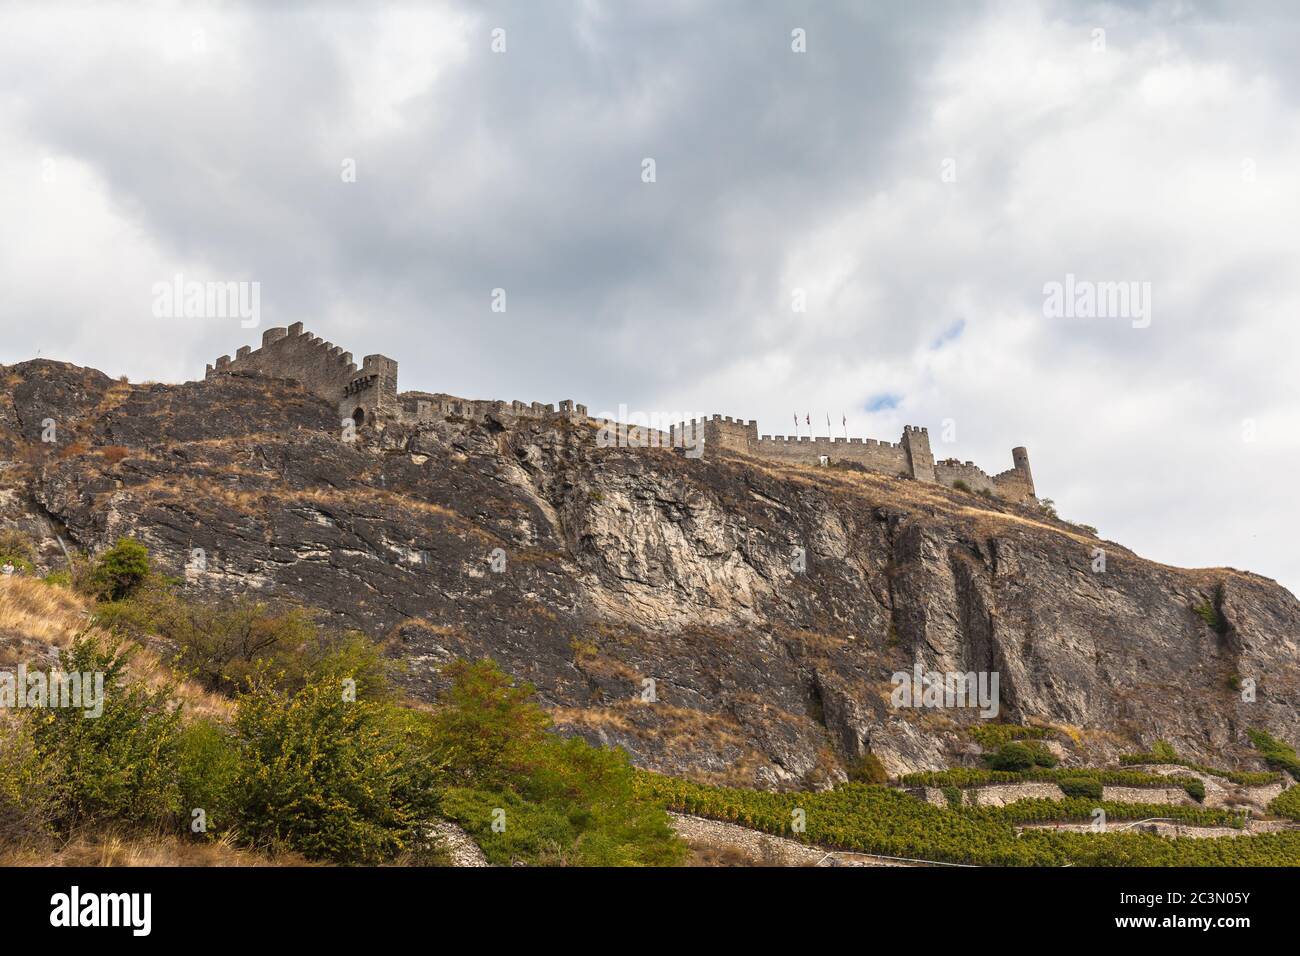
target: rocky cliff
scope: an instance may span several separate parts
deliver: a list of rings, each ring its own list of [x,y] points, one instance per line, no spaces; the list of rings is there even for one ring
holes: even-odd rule
[[[1188,757],[1258,767],[1244,735],[1248,726],[1300,741],[1300,602],[1268,579],[1230,569],[1184,570],[1158,565],[1035,509],[858,470],[777,465],[734,457],[692,460],[670,450],[599,448],[593,428],[564,420],[458,419],[360,433],[344,442],[334,410],[293,383],[240,375],[181,385],[131,385],[64,363],[33,361],[0,369],[0,524],[20,526],[40,538],[46,568],[64,562],[57,539],[94,552],[126,534],[145,540],[158,563],[196,592],[251,592],[321,608],[332,620],[390,640],[416,696],[436,692],[436,666],[456,656],[489,656],[536,685],[562,731],[625,747],[640,765],[704,779],[773,787],[838,780],[869,749],[894,773],[973,761],[974,709],[894,708],[890,675],[919,663],[928,671],[998,672],[1001,721],[1056,725],[1072,762],[1106,760],[1164,737]]]

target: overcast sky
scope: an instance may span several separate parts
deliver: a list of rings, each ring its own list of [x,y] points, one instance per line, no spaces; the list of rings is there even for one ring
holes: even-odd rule
[[[401,362],[401,387],[485,398],[585,402],[591,409],[757,417],[761,433],[785,434],[808,412],[818,433],[847,416],[849,434],[897,440],[904,423],[928,426],[937,457],[971,458],[991,473],[1010,467],[1012,445],[1028,445],[1037,486],[1062,512],[1160,562],[1252,569],[1300,591],[1300,550],[1295,544],[1300,448],[1300,6],[1292,3],[807,3],[530,0],[516,4],[402,4],[384,11],[214,5],[92,8],[57,2],[0,8],[0,363],[52,357],[143,380],[199,379],[207,362],[294,320],[360,356],[379,351]],[[152,288],[180,273],[188,280],[259,282],[262,326],[244,329],[238,318],[157,318]],[[1150,318],[1045,316],[1045,284],[1077,281],[1150,283]],[[505,289],[506,312],[492,312],[493,289]]]

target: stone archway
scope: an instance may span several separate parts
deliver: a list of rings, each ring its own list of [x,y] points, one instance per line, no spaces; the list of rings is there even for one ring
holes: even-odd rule
[[[357,407],[352,414],[352,418],[356,426],[360,427],[365,424],[366,416],[364,409],[360,407]]]

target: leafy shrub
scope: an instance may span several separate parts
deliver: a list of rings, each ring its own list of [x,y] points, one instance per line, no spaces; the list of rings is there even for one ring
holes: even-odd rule
[[[71,588],[73,585],[73,578],[71,573],[66,570],[58,570],[49,572],[42,580],[50,586]]]
[[[436,807],[435,768],[417,741],[415,721],[388,704],[363,699],[348,701],[340,681],[324,676],[290,694],[267,677],[254,676],[249,691],[240,697],[235,723],[240,762],[232,786],[234,807],[243,833],[257,841],[286,846],[311,857],[346,863],[376,863],[421,846],[423,826]]]
[[[1206,794],[1206,790],[1203,781],[1197,778],[1180,776],[1171,779],[1176,780],[1191,797],[1198,802],[1203,802]]]
[[[1027,739],[1039,739],[1045,737],[1048,732],[1045,728],[1012,724],[981,724],[968,729],[969,736],[984,748],[993,749],[1013,741]]]
[[[968,483],[961,479],[955,479],[953,482],[951,487],[955,490],[970,494],[971,492],[971,488]]]
[[[126,678],[127,655],[117,646],[102,647],[89,638],[79,637],[60,656],[64,672],[102,674],[104,696],[101,716],[88,719],[83,708],[53,706],[24,712],[31,734],[37,759],[49,767],[53,823],[64,831],[86,820],[132,824],[170,822],[181,809],[175,771],[180,720],[178,708],[171,703],[172,687],[152,689]]]
[[[1081,778],[1069,778],[1058,781],[1058,785],[1067,798],[1086,798],[1096,801],[1101,801],[1103,796],[1103,784],[1096,780]]]
[[[1045,747],[1034,740],[1027,743],[1014,741],[1002,745],[995,753],[985,755],[985,760],[991,769],[1006,771],[1024,771],[1036,766],[1053,768],[1059,760]]]
[[[1030,741],[1026,745],[1030,750],[1033,756],[1035,766],[1046,768],[1055,768],[1060,760],[1045,746],[1041,743],[1036,741]]]
[[[49,827],[53,813],[47,781],[49,767],[36,750],[28,727],[21,721],[0,718],[0,844],[20,843],[39,836]]]
[[[861,756],[851,763],[847,769],[847,774],[850,781],[862,783],[879,784],[888,784],[889,775],[882,762],[871,751],[866,751]]]
[[[131,538],[122,538],[97,559],[89,576],[89,583],[93,595],[101,600],[116,601],[124,599],[134,592],[149,577],[150,565],[148,551],[145,545]]]
[[[1226,634],[1229,629],[1228,623],[1221,610],[1223,598],[1223,585],[1217,585],[1213,600],[1207,599],[1198,604],[1193,606],[1193,611],[1202,619],[1204,623],[1221,636]]]
[[[1027,770],[1035,765],[1034,754],[1024,743],[1012,742],[1003,745],[993,754],[985,755],[985,761],[993,770],[1014,771]]]
[[[235,787],[239,771],[240,751],[229,727],[213,719],[197,718],[184,726],[179,734],[177,768],[181,806],[187,821],[192,822],[195,809],[204,811],[205,833],[213,835],[227,831],[236,824],[234,804]]]
[[[1162,762],[1174,762],[1178,760],[1178,755],[1174,747],[1166,741],[1162,739],[1158,739],[1152,746],[1151,753],[1156,759]]]

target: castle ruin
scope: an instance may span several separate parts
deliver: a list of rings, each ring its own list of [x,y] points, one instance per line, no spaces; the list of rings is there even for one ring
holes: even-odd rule
[[[266,329],[260,348],[241,347],[234,356],[224,355],[207,367],[205,377],[248,373],[298,381],[307,391],[334,405],[340,420],[351,420],[355,425],[381,428],[390,423],[410,424],[455,418],[483,420],[486,416],[548,418],[556,416],[605,428],[617,426],[618,444],[694,449],[709,455],[732,453],[789,464],[819,465],[854,463],[870,470],[953,487],[959,483],[973,492],[994,494],[1019,503],[1036,498],[1026,447],[1012,449],[1013,468],[990,476],[972,462],[953,459],[934,460],[926,428],[906,425],[898,443],[870,439],[758,435],[756,422],[715,415],[673,426],[668,434],[589,417],[586,406],[565,399],[556,406],[538,403],[468,400],[438,393],[397,392],[398,362],[383,355],[366,355],[360,368],[352,361],[352,354],[304,330],[301,321],[286,328]]]

